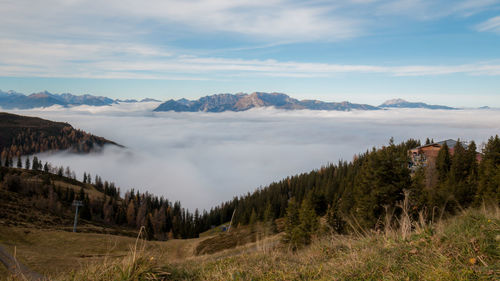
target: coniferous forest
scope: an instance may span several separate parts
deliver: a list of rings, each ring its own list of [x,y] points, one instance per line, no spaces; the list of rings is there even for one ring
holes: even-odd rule
[[[35,154],[40,152],[60,150],[69,150],[73,152],[80,152],[84,153],[96,150],[106,144],[110,144],[117,145],[117,144],[104,138],[96,136],[74,128],[69,123],[56,122],[34,117],[29,117],[6,113],[0,113],[0,149],[2,161],[6,159],[14,162],[16,157],[23,155]]]
[[[412,173],[409,167],[409,150],[420,145],[420,141],[412,139],[396,145],[391,139],[386,146],[370,150],[355,156],[352,162],[341,161],[336,164],[329,164],[311,172],[289,177],[224,203],[209,210],[191,212],[182,207],[180,203],[132,189],[122,194],[115,184],[104,181],[99,177],[85,173],[82,180],[78,182],[70,168],[53,167],[37,158],[13,161],[7,157],[2,159],[2,166],[25,169],[1,168],[0,181],[5,189],[33,198],[33,203],[57,213],[62,211],[71,212],[71,201],[80,199],[85,203],[80,215],[82,219],[135,229],[144,226],[149,239],[192,238],[213,227],[230,221],[234,211],[233,226],[264,222],[273,225],[276,219],[285,218],[286,239],[307,244],[310,239],[310,233],[317,229],[318,218],[324,216],[332,230],[339,233],[348,233],[357,227],[364,229],[379,229],[384,227],[384,218],[387,214],[396,215],[401,211],[399,205],[407,195],[410,206],[410,215],[416,217],[423,211],[430,217],[452,214],[458,210],[486,202],[496,204],[500,203],[500,138],[496,136],[490,138],[481,151],[481,162],[477,159],[475,142],[468,143],[467,148],[458,141],[451,156],[446,145],[441,148],[434,167],[420,167]],[[61,179],[80,187],[78,191],[58,185]],[[35,173],[39,181],[25,178],[24,173]],[[90,196],[90,189],[98,190],[102,196]]]

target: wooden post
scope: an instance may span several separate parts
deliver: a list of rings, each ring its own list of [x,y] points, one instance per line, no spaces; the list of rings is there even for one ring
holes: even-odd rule
[[[235,214],[236,209],[234,209],[231,219],[230,224],[228,228],[227,232],[229,232],[231,228],[233,219]]]

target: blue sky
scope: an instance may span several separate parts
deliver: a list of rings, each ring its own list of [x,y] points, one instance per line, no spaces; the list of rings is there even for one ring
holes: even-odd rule
[[[45,90],[58,93],[90,94],[121,98],[192,98],[224,92],[278,91],[299,98],[312,98],[330,101],[348,101],[378,104],[393,97],[458,106],[500,106],[500,0],[474,0],[432,1],[412,0],[392,1],[388,0],[300,1],[278,0],[257,1],[243,0],[154,0],[146,1],[118,0],[89,1],[77,0],[16,1],[4,0],[0,7],[0,89],[29,93]]]

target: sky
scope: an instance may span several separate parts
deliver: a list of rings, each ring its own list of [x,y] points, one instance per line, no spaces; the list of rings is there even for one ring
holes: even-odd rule
[[[124,0],[87,1],[83,0],[0,0],[0,89],[29,93],[45,90],[57,93],[90,94],[121,98],[195,98],[212,94],[262,91],[286,93],[297,98],[319,99],[327,101],[348,101],[377,105],[388,99],[398,97],[410,100],[455,106],[500,106],[500,0],[328,0],[301,1],[287,0],[146,0],[142,1]]]
[[[351,161],[354,155],[375,147],[386,145],[392,136],[397,143],[413,138],[425,141],[426,136],[437,141],[448,139],[475,140],[480,151],[483,142],[500,131],[500,109],[480,110],[444,110],[402,109],[342,112],[336,111],[286,111],[269,108],[262,108],[241,112],[206,113],[200,112],[151,112],[158,103],[122,103],[104,107],[82,106],[67,108],[55,106],[43,109],[21,110],[10,110],[21,115],[36,116],[52,120],[68,122],[75,127],[120,143],[127,148],[106,147],[102,153],[86,154],[76,154],[64,152],[38,155],[41,160],[57,166],[70,167],[81,180],[84,172],[100,176],[105,180],[115,182],[123,192],[132,188],[167,198],[172,201],[178,200],[189,209],[208,209],[223,202],[289,176],[317,169],[324,165],[342,160]]]

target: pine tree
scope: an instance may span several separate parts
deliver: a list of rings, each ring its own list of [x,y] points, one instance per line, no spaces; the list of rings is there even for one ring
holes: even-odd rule
[[[473,189],[469,184],[468,181],[470,174],[472,168],[475,163],[475,152],[471,156],[471,152],[466,151],[464,147],[460,141],[457,142],[454,148],[454,152],[450,169],[450,174],[448,186],[447,191],[456,199],[450,203],[458,204],[462,207],[467,207],[467,205],[471,203],[474,194]],[[475,143],[472,148],[475,150]]]
[[[257,221],[257,215],[255,209],[252,209],[251,216],[250,214],[249,224],[251,225],[255,225]]]
[[[30,162],[30,158],[28,157],[27,156],[25,163],[25,169],[29,170],[31,166]]]
[[[154,238],[154,228],[152,222],[151,214],[149,212],[146,219],[145,232],[147,241],[148,240],[153,240]]]
[[[429,190],[434,191],[435,188],[426,189],[426,185],[425,180],[426,180],[425,173],[425,167],[419,167],[414,173],[411,181],[411,185],[409,189],[410,193],[410,199],[412,206],[416,206],[414,209],[415,213],[411,215],[417,215],[418,211],[422,210],[427,203],[429,199],[432,195],[429,194]]]
[[[266,208],[264,212],[264,222],[266,230],[267,231],[268,231],[271,233],[276,233],[277,231],[277,227],[275,222],[275,218],[274,214],[272,210],[272,206],[270,202],[268,201],[266,205]]]
[[[332,230],[334,232],[339,234],[344,233],[345,223],[342,219],[340,215],[337,202],[334,202],[328,207],[326,220],[328,225]]]
[[[318,217],[316,213],[312,204],[309,199],[307,199],[302,201],[301,208],[299,212],[300,228],[303,233],[303,239],[302,243],[306,245],[310,243],[311,239],[311,235],[317,231],[319,224]]]
[[[438,173],[438,184],[445,184],[446,180],[447,180],[449,175],[448,175],[451,165],[451,161],[449,152],[449,148],[445,142],[438,152],[438,155],[436,161],[436,169]]]
[[[88,194],[85,194],[83,200],[81,199],[79,199],[83,201],[83,205],[81,208],[80,218],[87,220],[91,220],[92,218],[91,208],[90,204],[90,200]],[[80,195],[81,197],[81,194]]]
[[[133,200],[130,200],[130,201],[127,207],[127,211],[126,215],[127,219],[127,222],[129,226],[136,226],[135,208]]]
[[[479,166],[479,180],[478,189],[475,196],[475,204],[479,205],[485,202],[496,204],[499,204],[500,200],[500,139],[498,135],[489,139],[483,150],[482,160]]]
[[[17,168],[22,168],[22,163],[21,158],[22,157],[18,156],[17,161]]]
[[[403,189],[411,185],[410,171],[407,164],[409,160],[406,146],[397,146],[390,143],[390,146],[377,150],[373,149],[372,152],[366,155],[359,172],[355,179],[353,195],[354,204],[351,211],[356,217],[361,227],[366,228],[373,228],[376,224],[378,220],[385,212],[384,206],[394,206],[398,201],[402,200]]]
[[[289,200],[287,210],[286,208],[285,230],[285,234],[283,240],[286,243],[291,244],[292,248],[296,248],[297,246],[296,238],[294,234],[296,229],[297,228],[298,228],[300,224],[299,213],[299,209],[295,200],[295,198],[293,198]]]
[[[33,157],[32,170],[33,170],[37,171],[39,169],[38,164],[38,160],[37,156],[35,156]]]

